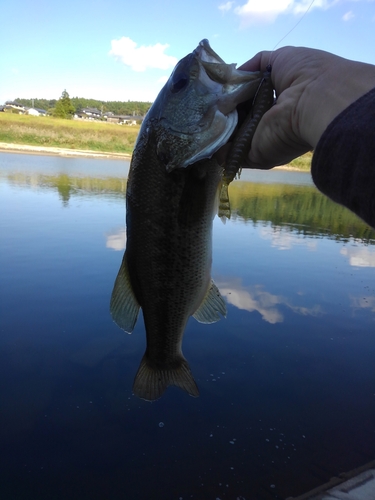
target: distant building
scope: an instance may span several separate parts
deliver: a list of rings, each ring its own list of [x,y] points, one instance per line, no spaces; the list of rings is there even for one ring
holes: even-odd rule
[[[28,108],[27,110],[27,114],[34,116],[47,116],[47,112],[45,110],[38,108]]]
[[[77,116],[81,118],[92,119],[99,119],[102,117],[102,113],[96,108],[86,107],[88,108],[83,108],[78,114],[77,112]]]
[[[4,106],[5,109],[13,109],[17,110],[21,113],[24,113],[26,108],[21,104],[14,101],[6,101],[5,105]]]
[[[106,117],[108,122],[109,122],[128,125],[136,125],[138,121],[139,122],[143,121],[144,117],[135,115],[136,116],[130,115],[115,115],[112,113],[107,113],[103,116]]]

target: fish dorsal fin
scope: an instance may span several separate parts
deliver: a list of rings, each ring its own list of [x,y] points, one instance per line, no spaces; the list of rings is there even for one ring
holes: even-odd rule
[[[221,295],[219,290],[213,280],[211,280],[211,284],[209,289],[205,297],[200,306],[197,310],[192,316],[199,322],[208,324],[209,323],[213,323],[219,321],[221,318],[220,314],[226,318],[226,307],[224,299]]]
[[[168,386],[176,386],[187,392],[190,396],[199,397],[199,391],[191,372],[188,363],[182,354],[177,356],[173,364],[160,367],[153,366],[146,353],[143,357],[134,381],[133,388],[133,393],[137,396],[148,401],[153,401],[160,398]]]
[[[110,313],[115,323],[127,333],[131,333],[133,330],[136,323],[140,307],[140,306],[134,294],[130,281],[126,257],[126,253],[125,253],[116,279],[112,293],[110,304]]]

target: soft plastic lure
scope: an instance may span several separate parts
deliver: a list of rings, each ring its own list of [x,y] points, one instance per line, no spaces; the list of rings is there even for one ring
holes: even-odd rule
[[[268,65],[252,103],[251,109],[245,120],[235,135],[224,169],[222,180],[222,184],[220,192],[219,211],[218,213],[219,217],[230,218],[231,213],[228,190],[229,185],[240,172],[251,145],[252,140],[256,129],[263,115],[274,104],[274,92],[271,77],[271,65]]]

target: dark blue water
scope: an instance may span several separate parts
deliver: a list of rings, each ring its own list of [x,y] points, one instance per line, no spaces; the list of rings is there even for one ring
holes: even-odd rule
[[[366,225],[316,192],[308,174],[281,172],[250,172],[233,187],[233,217],[225,226],[217,218],[214,223],[213,276],[227,302],[228,318],[210,326],[189,320],[183,347],[201,394],[196,400],[175,388],[169,388],[161,399],[151,404],[132,396],[131,386],[145,347],[145,335],[141,316],[132,335],[125,334],[113,323],[109,314],[109,300],[125,246],[125,174],[129,166],[120,161],[0,154],[0,257],[1,273],[0,306],[0,496],[2,500],[57,499],[83,500],[152,499],[285,499],[327,481],[331,476],[374,460],[375,408],[375,235]]]

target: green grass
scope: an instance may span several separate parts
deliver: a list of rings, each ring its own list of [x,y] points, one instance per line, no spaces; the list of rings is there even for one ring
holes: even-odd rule
[[[311,165],[312,156],[312,152],[309,152],[295,159],[290,162],[289,166],[305,171],[310,171]]]
[[[115,124],[73,120],[67,120],[49,117],[36,117],[25,115],[19,115],[11,113],[0,113],[0,142],[20,144],[25,145],[57,147],[82,150],[89,150],[131,154],[133,150],[135,141],[139,131],[139,126],[122,126]]]
[[[130,126],[120,125],[103,122],[103,123],[87,121],[70,120],[48,117],[37,117],[8,113],[0,113],[0,142],[37,146],[56,147],[103,152],[123,153],[132,154],[140,126]],[[309,171],[312,157],[312,153],[310,152],[292,161],[289,165],[300,170]]]

